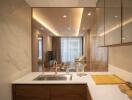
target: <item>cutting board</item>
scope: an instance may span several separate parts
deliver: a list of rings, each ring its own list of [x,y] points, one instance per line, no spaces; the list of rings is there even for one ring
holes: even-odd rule
[[[111,74],[113,75],[92,75],[92,77],[94,81],[97,85],[106,85],[119,84],[125,84],[125,81],[118,77],[118,76]]]

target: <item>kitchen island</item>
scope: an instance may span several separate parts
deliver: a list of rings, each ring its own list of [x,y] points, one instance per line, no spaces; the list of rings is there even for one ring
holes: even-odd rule
[[[14,88],[17,84],[18,86],[20,85],[24,86],[25,85],[43,85],[47,86],[48,85],[52,85],[49,87],[53,86],[53,88],[55,88],[54,91],[55,93],[57,90],[57,88],[55,87],[54,86],[56,85],[60,86],[67,85],[69,87],[71,87],[70,90],[73,86],[73,91],[77,94],[78,93],[80,93],[74,91],[80,90],[80,92],[81,93],[82,93],[81,97],[82,95],[83,97],[83,93],[87,91],[85,91],[85,86],[86,88],[88,93],[87,93],[88,95],[86,99],[88,100],[92,99],[90,100],[130,100],[129,97],[121,92],[120,91],[118,87],[118,85],[96,85],[96,84],[93,80],[91,76],[92,75],[97,74],[95,75],[100,74],[112,74],[108,72],[84,72],[88,75],[80,77],[75,73],[77,72],[69,73],[72,74],[72,80],[65,80],[57,81],[59,80],[51,81],[53,80],[48,81],[44,80],[45,81],[40,80],[42,81],[36,81],[32,79],[34,79],[38,76],[43,74],[46,75],[50,74],[54,74],[54,72],[44,72],[46,73],[38,72],[33,72],[13,82],[12,83],[13,89],[16,89]],[[65,73],[59,72],[58,74],[67,74]],[[49,88],[48,88],[44,91],[47,91]],[[53,99],[56,100],[61,100],[59,99]],[[78,85],[78,89],[76,88]],[[13,99],[16,100],[18,99]],[[31,99],[34,100],[36,99]],[[44,92],[46,93],[48,92]],[[79,98],[78,100],[80,100]]]

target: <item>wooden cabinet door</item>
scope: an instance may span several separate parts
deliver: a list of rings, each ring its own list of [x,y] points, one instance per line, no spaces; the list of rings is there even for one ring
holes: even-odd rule
[[[82,97],[78,95],[74,95],[70,94],[72,95],[60,95],[51,97],[51,99],[49,100],[85,100],[83,99],[82,98]]]
[[[49,87],[48,87],[44,85],[14,85],[13,88],[13,100],[49,100]]]
[[[132,0],[123,0],[122,3],[123,8],[122,11],[122,43],[127,43],[132,42]]]
[[[104,42],[105,38],[104,35],[105,35],[104,31],[105,32],[104,28],[105,28],[104,24],[105,26],[104,21],[104,0],[98,0],[97,5],[96,11],[97,25],[97,44],[98,42],[97,46],[104,46],[105,44],[105,40]]]
[[[105,0],[105,45],[112,45],[121,44],[121,0]]]
[[[87,98],[87,86],[82,84],[83,85],[75,84],[71,84],[73,85],[68,84],[64,85],[66,84],[60,84],[48,85],[44,84],[42,85],[36,84],[32,85],[28,84],[30,85],[13,85],[13,100],[86,100]]]
[[[51,86],[51,89],[50,100],[86,100],[86,86],[84,85],[79,85],[75,84],[73,85],[65,85]]]

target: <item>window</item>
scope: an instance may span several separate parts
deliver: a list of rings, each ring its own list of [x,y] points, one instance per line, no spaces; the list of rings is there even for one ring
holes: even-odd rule
[[[76,58],[80,58],[78,57],[82,56],[82,38],[80,37],[78,38],[61,38],[61,54],[62,62],[67,63],[73,62],[75,59]]]

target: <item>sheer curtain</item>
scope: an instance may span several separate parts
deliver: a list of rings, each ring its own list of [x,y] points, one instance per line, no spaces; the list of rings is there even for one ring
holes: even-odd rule
[[[61,38],[61,52],[62,62],[67,63],[73,62],[75,59],[76,58],[80,58],[78,57],[82,56],[82,38],[80,37],[78,38]]]

